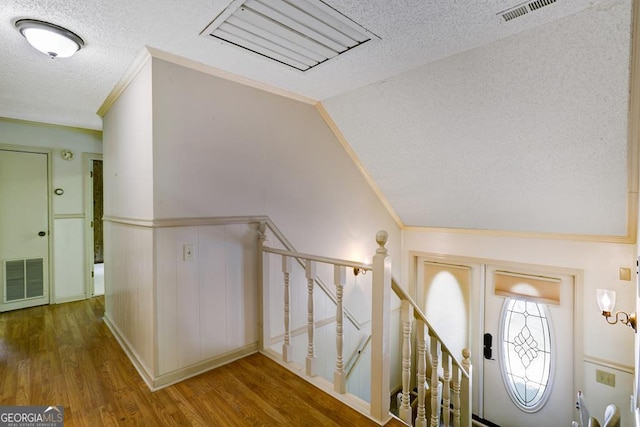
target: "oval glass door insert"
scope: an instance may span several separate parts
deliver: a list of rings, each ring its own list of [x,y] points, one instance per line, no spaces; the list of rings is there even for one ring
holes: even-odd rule
[[[507,298],[504,303],[501,317],[500,338],[501,347],[500,356],[501,371],[506,388],[515,405],[525,412],[535,412],[541,409],[548,397],[551,388],[554,360],[553,341],[548,312],[546,305],[513,298]]]

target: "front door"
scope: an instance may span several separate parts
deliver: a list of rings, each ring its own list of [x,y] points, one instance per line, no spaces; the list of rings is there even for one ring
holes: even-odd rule
[[[0,311],[5,311],[49,303],[49,248],[48,187],[48,154],[42,153],[0,150],[0,283],[2,287],[0,295]]]
[[[573,331],[574,277],[566,275],[552,274],[548,275],[543,272],[521,272],[505,271],[495,267],[486,266],[485,311],[483,406],[483,418],[503,427],[526,427],[571,425],[574,412]]]

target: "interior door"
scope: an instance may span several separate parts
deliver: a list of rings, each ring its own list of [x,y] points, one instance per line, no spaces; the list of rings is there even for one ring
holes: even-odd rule
[[[504,271],[487,265],[485,293],[485,322],[483,376],[483,418],[503,427],[526,427],[571,425],[574,413],[573,330],[573,276],[553,274],[549,276],[529,271],[522,274]]]
[[[0,283],[2,287],[0,298],[0,311],[5,311],[49,303],[49,237],[48,198],[48,154],[42,153],[0,150]]]

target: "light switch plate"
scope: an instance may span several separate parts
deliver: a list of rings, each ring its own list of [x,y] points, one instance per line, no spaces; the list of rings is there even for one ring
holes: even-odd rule
[[[598,369],[596,369],[596,382],[613,387],[615,387],[615,374],[610,372],[608,372]]]
[[[186,261],[192,261],[194,258],[195,247],[194,244],[184,244],[183,247],[183,260]]]

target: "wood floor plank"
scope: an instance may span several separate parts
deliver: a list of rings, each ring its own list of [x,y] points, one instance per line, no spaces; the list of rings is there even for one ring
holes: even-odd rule
[[[205,426],[375,426],[372,421],[319,390],[263,355],[255,354],[222,367],[155,392],[150,391],[102,320],[104,309],[104,296],[90,300],[24,309],[0,314],[0,405],[64,405],[66,427],[85,426]],[[399,421],[393,420],[386,426],[403,426]]]

